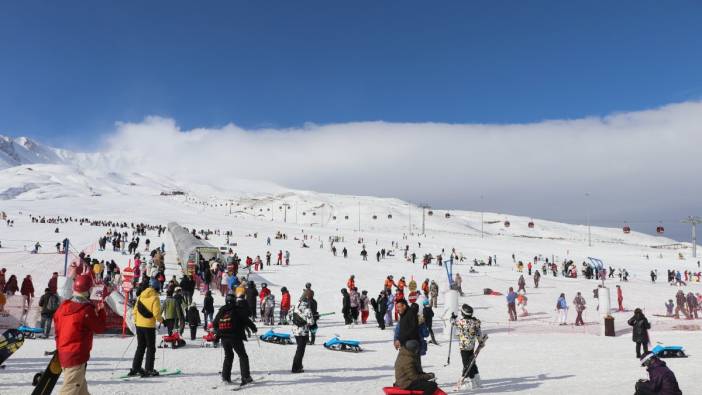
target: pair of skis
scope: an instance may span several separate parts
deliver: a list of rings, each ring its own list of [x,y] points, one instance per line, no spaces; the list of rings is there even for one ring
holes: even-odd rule
[[[211,388],[214,390],[225,390],[223,389],[234,391],[238,391],[257,386],[267,378],[268,374],[266,374],[253,379],[253,381],[244,385],[238,385],[233,383],[230,385],[223,386],[225,385],[215,386]]]

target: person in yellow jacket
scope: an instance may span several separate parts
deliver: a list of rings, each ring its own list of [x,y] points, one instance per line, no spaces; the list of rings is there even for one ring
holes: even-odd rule
[[[156,330],[156,321],[163,322],[161,315],[161,308],[159,294],[160,284],[156,278],[152,278],[149,283],[149,287],[142,291],[136,301],[133,311],[136,327],[136,333],[138,345],[134,357],[132,367],[128,374],[130,376],[140,376],[145,377],[158,376],[158,371],[154,369]],[[144,369],[141,366],[146,351],[146,359]]]

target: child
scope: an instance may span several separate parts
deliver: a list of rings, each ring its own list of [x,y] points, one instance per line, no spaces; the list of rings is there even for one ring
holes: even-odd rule
[[[270,294],[265,297],[264,301],[263,316],[262,318],[265,325],[274,325],[274,319],[273,317],[275,305],[275,298],[273,294]]]
[[[194,301],[186,313],[186,319],[190,328],[191,340],[195,340],[196,338],[197,328],[201,322],[198,309]]]
[[[666,315],[666,316],[671,317],[675,314],[673,312],[674,308],[674,304],[672,299],[668,299],[670,300],[665,304],[667,314]]]
[[[519,292],[518,296],[517,297],[517,305],[521,308],[521,312],[520,317],[524,317],[528,316],[528,312],[526,308],[527,302],[528,300],[526,296],[523,292]]]

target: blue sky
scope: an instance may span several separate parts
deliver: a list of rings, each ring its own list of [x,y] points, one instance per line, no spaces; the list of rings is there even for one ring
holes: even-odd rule
[[[698,102],[702,97],[702,3],[695,1],[570,1],[455,1],[436,3],[421,1],[151,1],[55,2],[17,1],[0,3],[0,134],[29,136],[50,144],[78,150],[102,149],[108,136],[116,135],[115,122],[141,123],[151,114],[174,120],[182,131],[205,127],[216,131],[231,122],[246,130],[299,128],[309,123],[324,125],[368,121],[395,123],[429,122],[474,125],[530,124],[524,133],[539,129],[541,120],[569,120],[654,109],[673,103]],[[686,199],[658,203],[659,179],[648,175],[663,169],[639,156],[638,173],[614,177],[605,168],[591,177],[576,168],[583,182],[557,198],[531,194],[531,200],[510,198],[515,192],[501,180],[454,191],[449,198],[440,186],[433,186],[423,193],[379,180],[377,184],[333,184],[334,163],[327,163],[330,174],[286,184],[331,192],[364,193],[430,201],[446,207],[477,208],[480,193],[492,197],[486,209],[581,222],[585,191],[600,197],[600,223],[612,226],[621,220],[642,221],[645,231],[661,219],[674,220],[699,209],[699,187],[664,185]],[[659,111],[688,141],[697,107]],[[544,192],[559,175],[534,172],[535,184]],[[671,173],[690,165],[677,163],[674,148],[665,153]],[[646,185],[631,193],[634,200],[653,202],[633,209],[625,194],[638,185]],[[574,152],[576,161],[600,160],[597,150],[586,153]],[[599,124],[591,134],[624,133]],[[686,237],[687,229],[666,223],[678,238]],[[609,195],[618,183],[626,184],[616,199]],[[558,168],[558,147],[551,147],[554,168]],[[510,167],[504,166],[494,174],[510,174]],[[393,129],[394,143],[404,132]],[[426,148],[440,156],[441,146]],[[571,133],[567,126],[555,133]],[[597,183],[605,175],[610,183]],[[450,146],[452,139],[437,140]],[[579,122],[570,124],[576,133]]]
[[[232,122],[247,128],[300,126],[306,122],[325,123],[376,120],[392,122],[519,123],[644,109],[702,97],[702,27],[700,2],[543,2],[467,1],[443,2],[439,8],[431,2],[327,1],[179,1],[157,2],[115,1],[98,3],[6,1],[0,7],[0,133],[30,135],[52,143],[72,146],[97,144],[99,135],[113,131],[115,121],[138,121],[151,114],[174,118],[184,128],[220,126]]]

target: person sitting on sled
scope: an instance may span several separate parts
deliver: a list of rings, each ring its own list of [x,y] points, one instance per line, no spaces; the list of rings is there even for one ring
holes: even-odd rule
[[[433,373],[423,373],[419,366],[419,359],[417,356],[419,349],[419,342],[416,340],[408,340],[404,346],[400,347],[398,355],[395,364],[395,382],[394,386],[408,390],[419,390],[423,391],[423,395],[433,395],[437,388],[437,384],[433,380],[435,377]]]

